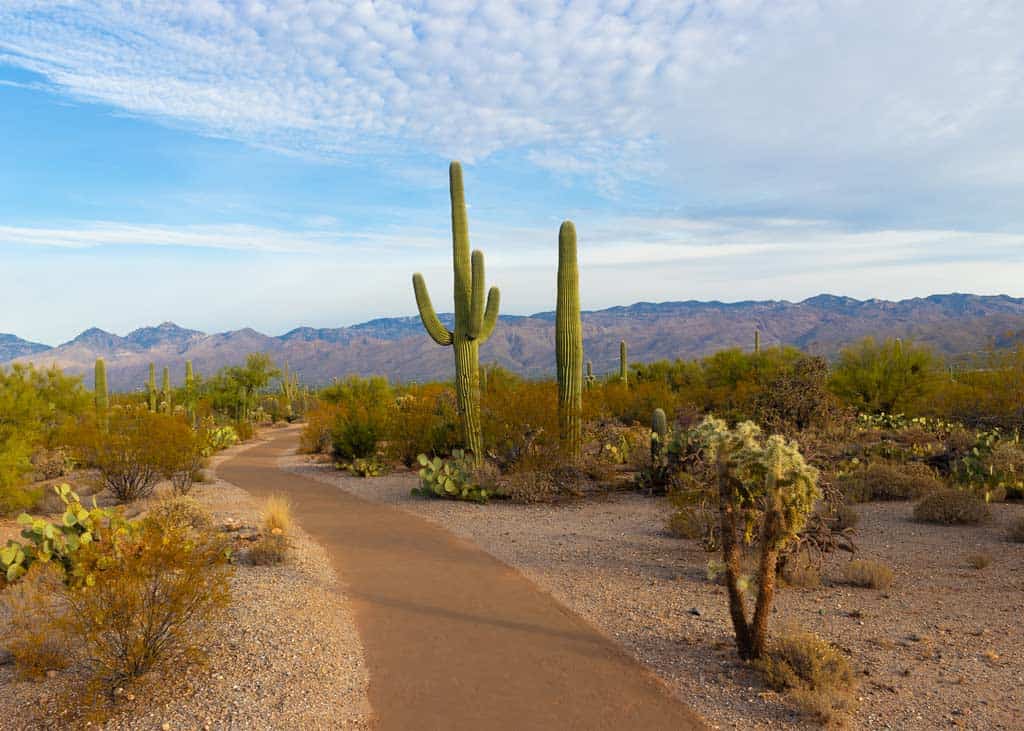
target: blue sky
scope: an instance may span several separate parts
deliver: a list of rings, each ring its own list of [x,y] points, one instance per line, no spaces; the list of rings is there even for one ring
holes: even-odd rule
[[[118,333],[169,319],[207,332],[250,326],[274,335],[298,325],[334,326],[414,311],[409,274],[423,270],[439,307],[451,298],[446,161],[464,160],[473,240],[487,255],[489,279],[502,289],[505,313],[552,309],[558,223],[572,217],[580,234],[582,304],[594,308],[645,300],[782,298],[796,300],[825,291],[859,297],[903,298],[953,290],[1024,295],[1024,5],[1018,2],[799,0],[692,2],[593,0],[586,2],[370,2],[179,0],[5,0],[0,6],[0,247],[7,275],[0,296],[0,330],[55,344],[93,324]]]

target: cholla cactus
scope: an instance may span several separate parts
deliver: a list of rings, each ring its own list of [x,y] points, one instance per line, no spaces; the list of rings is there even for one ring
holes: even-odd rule
[[[581,425],[583,348],[579,293],[576,232],[572,221],[564,221],[559,232],[559,252],[557,282],[556,327],[555,333],[559,407],[560,437],[569,458],[578,458],[581,448],[582,430]]]
[[[717,465],[717,486],[721,524],[721,538],[731,616],[740,657],[745,660],[763,658],[767,643],[767,625],[774,596],[776,571],[780,551],[797,538],[821,493],[817,485],[818,471],[804,460],[796,444],[776,434],[762,441],[760,429],[751,422],[745,422],[730,430],[723,420],[708,416],[696,432],[707,454]],[[740,567],[741,545],[753,543],[756,535],[760,553],[757,595],[753,617],[748,621]]]
[[[470,254],[469,236],[461,167],[458,162],[452,162],[449,169],[453,244],[455,331],[449,331],[440,321],[432,305],[423,277],[419,272],[413,275],[413,287],[420,316],[427,333],[441,346],[453,346],[455,357],[456,393],[465,446],[469,451],[474,464],[481,464],[483,457],[483,441],[481,428],[480,411],[479,346],[489,338],[497,322],[500,300],[499,290],[494,286],[485,294],[484,258],[481,251],[475,250]]]
[[[619,380],[624,384],[628,384],[628,354],[626,342],[622,339],[620,342],[620,359]]]

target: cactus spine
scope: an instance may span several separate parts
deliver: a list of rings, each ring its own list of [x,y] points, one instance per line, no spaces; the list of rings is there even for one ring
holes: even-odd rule
[[[619,348],[620,352],[620,359],[619,380],[624,384],[628,384],[628,355],[626,342],[621,339]]]
[[[163,412],[167,414],[172,414],[172,401],[170,381],[169,368],[165,366],[162,373],[161,402],[160,407]]]
[[[96,414],[101,425],[105,428],[107,421],[107,415],[109,404],[109,397],[106,374],[105,363],[104,358],[97,358],[94,371],[94,399]]]
[[[574,459],[579,457],[581,438],[583,351],[579,291],[577,252],[577,238],[574,224],[570,221],[563,221],[559,233],[559,251],[557,283],[556,320],[556,360],[558,384],[560,437],[567,455]]]
[[[442,346],[453,346],[455,358],[456,388],[458,407],[462,424],[464,445],[478,465],[483,461],[483,450],[480,411],[479,345],[488,339],[496,325],[500,301],[499,289],[491,287],[485,298],[484,256],[478,249],[470,253],[468,226],[461,167],[458,162],[452,162],[449,170],[453,248],[455,325],[454,332],[447,329],[439,320],[433,307],[422,274],[415,273],[412,279],[418,310],[425,329],[435,342]]]
[[[151,362],[149,365],[149,374],[146,388],[148,407],[150,412],[156,412],[158,406],[155,371],[155,364]]]

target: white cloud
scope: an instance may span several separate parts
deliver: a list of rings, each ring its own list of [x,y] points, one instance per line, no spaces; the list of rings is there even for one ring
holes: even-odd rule
[[[876,203],[910,188],[956,186],[964,169],[975,184],[1020,185],[1024,168],[999,163],[1024,151],[1018,130],[1024,127],[1024,5],[1014,0],[968,3],[952,0],[858,1],[781,0],[742,2],[655,0],[629,3],[618,0],[431,2],[280,0],[276,2],[149,0],[8,0],[0,10],[0,47],[5,60],[35,70],[78,97],[198,127],[203,131],[304,154],[399,156],[412,148],[474,161],[500,150],[524,150],[536,165],[593,179],[604,191],[615,192],[620,180],[655,174],[674,176],[691,203],[780,202],[842,194],[854,208],[862,195]]]

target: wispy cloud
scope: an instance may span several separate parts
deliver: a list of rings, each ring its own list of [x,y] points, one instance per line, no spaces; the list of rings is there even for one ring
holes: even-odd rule
[[[256,144],[317,156],[397,156],[414,149],[476,161],[500,150],[520,150],[537,166],[590,179],[610,193],[626,178],[656,174],[673,178],[698,203],[712,196],[779,202],[800,194],[819,198],[838,188],[843,195],[879,196],[871,188],[951,186],[964,169],[975,182],[1002,185],[1024,183],[1024,168],[1009,170],[1002,160],[1024,154],[1024,142],[1016,131],[1024,127],[1024,6],[1014,0],[968,3],[946,0],[820,3],[816,0],[783,0],[774,2],[573,0],[562,3],[535,1],[322,2],[315,0],[263,2],[151,0],[8,0],[0,10],[0,47],[7,61],[38,72],[69,94]]]

